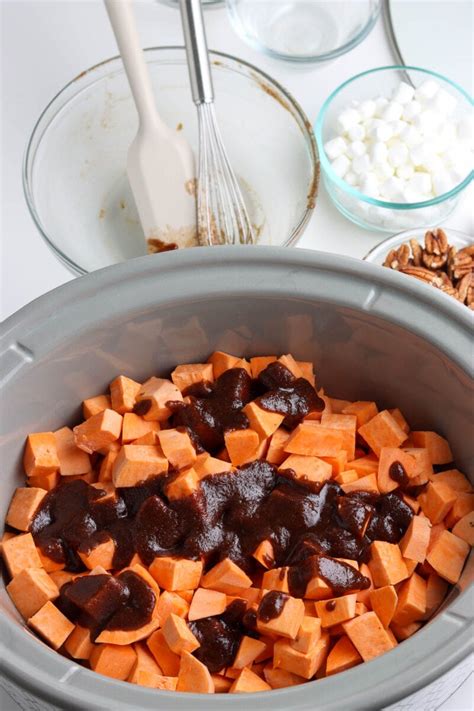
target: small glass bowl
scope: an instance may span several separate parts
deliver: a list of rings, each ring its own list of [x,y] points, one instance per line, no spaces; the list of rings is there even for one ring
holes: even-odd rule
[[[343,215],[358,225],[366,229],[393,233],[427,224],[441,224],[451,213],[455,207],[463,190],[467,187],[474,175],[472,169],[459,184],[446,193],[425,201],[413,203],[388,202],[367,196],[348,184],[334,172],[323,148],[326,141],[335,136],[334,125],[337,115],[354,101],[361,101],[381,96],[388,96],[403,80],[417,86],[429,78],[433,78],[447,91],[457,99],[456,118],[466,115],[472,110],[472,99],[461,87],[437,73],[410,66],[386,66],[367,71],[357,75],[342,84],[331,94],[322,107],[315,125],[315,132],[319,150],[324,183],[333,202]]]
[[[363,258],[365,261],[382,266],[388,254],[391,250],[396,249],[411,239],[416,239],[422,247],[424,244],[425,233],[434,227],[422,227],[424,228],[411,229],[395,235],[384,240],[371,249]],[[446,227],[442,227],[447,236],[449,244],[458,248],[462,249],[474,243],[474,238],[465,233]]]
[[[209,7],[216,7],[223,4],[225,0],[200,0],[202,5]],[[179,8],[179,0],[157,0],[162,4],[163,4],[177,8]]]
[[[39,232],[58,258],[75,274],[83,274],[115,263],[146,254],[145,241],[126,173],[127,151],[137,131],[138,119],[121,59],[116,57],[105,61],[83,72],[61,90],[39,117],[27,146],[23,170],[23,184],[28,207]],[[315,206],[319,180],[319,159],[311,124],[295,100],[281,85],[252,65],[224,53],[210,52],[218,122],[230,161],[238,178],[259,243],[286,246],[294,244],[302,234]],[[183,131],[197,155],[198,143],[197,113],[191,97],[185,47],[158,47],[144,50],[159,112],[169,126]]]
[[[300,0],[226,0],[229,13],[236,32],[252,47],[275,58],[297,62],[324,62],[335,58],[351,50],[365,38],[373,27],[378,16],[381,4],[380,0]]]

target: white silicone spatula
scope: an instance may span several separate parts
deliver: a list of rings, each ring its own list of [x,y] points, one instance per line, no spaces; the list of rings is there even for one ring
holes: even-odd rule
[[[127,163],[127,173],[143,229],[150,251],[160,251],[172,245],[180,247],[196,245],[196,206],[194,193],[195,171],[193,151],[181,132],[169,128],[158,114],[148,70],[140,43],[131,0],[104,0],[124,65],[139,117],[138,132],[129,149]]]

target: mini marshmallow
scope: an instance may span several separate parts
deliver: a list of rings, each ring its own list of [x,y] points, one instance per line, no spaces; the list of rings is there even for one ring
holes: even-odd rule
[[[349,158],[345,155],[341,155],[331,162],[332,168],[337,175],[342,178],[347,172],[350,166],[350,162]]]
[[[437,131],[442,120],[442,116],[432,109],[425,109],[414,119],[413,124],[423,135],[432,135]]]
[[[360,184],[360,190],[364,195],[375,198],[379,197],[380,193],[380,185],[379,180],[376,174],[369,171],[364,177]]]
[[[347,152],[348,155],[353,158],[358,157],[364,155],[367,151],[367,147],[365,143],[359,140],[360,141],[354,141],[349,144]]]
[[[385,143],[380,141],[376,141],[371,147],[369,153],[371,159],[374,164],[378,164],[387,160],[388,153],[388,149]]]
[[[348,145],[346,140],[339,136],[335,138],[328,141],[324,144],[324,149],[327,156],[331,161],[337,158],[342,154],[346,153]]]
[[[407,162],[409,154],[408,147],[404,143],[400,141],[396,141],[388,150],[388,161],[392,166],[397,167],[402,165]]]
[[[414,147],[409,151],[410,160],[415,167],[425,167],[426,163],[430,158],[433,154],[433,152],[428,144],[421,144]]]
[[[398,177],[404,180],[409,180],[413,175],[415,171],[414,166],[410,163],[405,163],[397,167],[395,172]]]
[[[400,135],[409,125],[407,122],[399,119],[398,120],[392,121],[389,124],[392,131],[393,136],[396,137],[400,136]]]
[[[374,117],[376,110],[376,105],[375,101],[371,100],[366,100],[361,102],[358,109],[363,119],[368,119]]]
[[[432,174],[439,173],[445,170],[445,164],[443,160],[439,156],[434,153],[427,155],[423,166],[426,171]]]
[[[389,102],[383,111],[382,115],[382,119],[389,122],[398,120],[402,117],[403,111],[403,106],[397,102],[393,101]]]
[[[452,123],[445,123],[438,131],[433,138],[438,153],[442,153],[452,146],[457,142],[458,138],[457,130],[456,126]]]
[[[387,199],[392,202],[399,202],[403,201],[404,190],[406,182],[395,176],[391,176],[384,182],[381,188],[381,194]]]
[[[380,141],[385,142],[391,139],[393,135],[392,129],[389,123],[381,121],[371,129],[369,134],[371,138],[376,141]]]
[[[422,105],[418,100],[413,100],[406,104],[403,108],[402,119],[408,122],[411,122],[417,116],[421,113],[422,109]]]
[[[367,154],[363,154],[365,155],[359,156],[354,158],[352,162],[352,170],[357,174],[364,174],[368,172],[371,167],[371,163],[370,159]]]
[[[352,171],[348,171],[344,176],[344,181],[351,186],[355,187],[358,185],[359,181],[359,176],[357,175]]]
[[[436,93],[430,104],[435,110],[440,112],[446,116],[450,116],[455,111],[457,104],[457,99],[445,89],[440,88]]]
[[[382,181],[394,175],[394,167],[389,164],[388,161],[382,161],[374,166],[374,170],[376,174],[379,178]]]
[[[432,181],[431,177],[428,173],[422,172],[415,172],[415,174],[411,177],[407,183],[407,188],[421,194],[427,196],[432,190]]]
[[[385,97],[378,97],[375,101],[375,117],[380,118],[381,118],[386,107],[388,106],[389,102]]]
[[[410,85],[405,82],[401,82],[398,86],[394,91],[392,95],[392,101],[396,102],[400,104],[404,105],[408,103],[413,99],[415,91],[414,87]]]
[[[440,87],[440,85],[435,81],[431,79],[426,79],[415,91],[415,98],[421,102],[424,103],[434,98]]]
[[[422,137],[420,133],[413,125],[409,125],[401,131],[399,138],[407,145],[410,146],[415,146],[422,142]]]
[[[336,120],[337,125],[339,129],[345,132],[352,126],[360,122],[362,117],[357,110],[353,108],[350,108],[340,113]]]
[[[366,134],[365,127],[361,124],[355,124],[348,129],[347,134],[349,138],[353,141],[360,141],[364,139]]]

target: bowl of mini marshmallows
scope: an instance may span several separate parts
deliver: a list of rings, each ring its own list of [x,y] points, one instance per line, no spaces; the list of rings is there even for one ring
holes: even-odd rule
[[[392,66],[379,68],[362,73],[345,82],[331,94],[322,107],[315,126],[324,183],[333,202],[346,217],[365,229],[396,232],[428,224],[441,224],[454,209],[463,191],[473,178],[474,150],[473,121],[474,114],[472,98],[460,87],[437,73],[413,67]]]

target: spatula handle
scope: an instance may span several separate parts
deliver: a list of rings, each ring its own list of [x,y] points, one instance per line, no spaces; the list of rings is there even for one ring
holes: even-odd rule
[[[193,100],[195,104],[210,103],[214,101],[214,93],[204,24],[200,0],[180,0],[180,6],[186,50],[191,86]]]
[[[162,123],[155,106],[155,100],[147,66],[138,34],[132,0],[104,0],[105,4],[123,62],[140,120],[141,124],[150,123]]]

